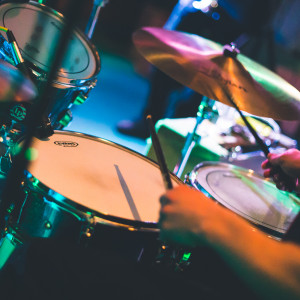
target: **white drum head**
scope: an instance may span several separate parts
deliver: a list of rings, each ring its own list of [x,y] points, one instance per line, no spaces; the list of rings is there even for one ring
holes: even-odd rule
[[[12,31],[20,48],[23,58],[32,63],[40,69],[46,72],[50,70],[54,55],[63,25],[63,18],[61,14],[45,6],[34,3],[21,4],[13,3],[7,3],[0,6],[0,25],[7,28]],[[95,56],[89,44],[77,30],[73,34],[66,54],[61,67],[58,73],[60,77],[75,79],[87,79],[93,77],[97,70],[97,64]]]
[[[29,171],[35,178],[52,190],[77,204],[99,213],[135,221],[158,223],[160,206],[159,198],[165,191],[163,182],[159,167],[146,158],[138,154],[120,146],[104,140],[78,133],[56,131],[49,139],[44,141],[34,138],[33,148],[37,151],[37,158],[30,164]],[[174,186],[178,185],[181,181],[173,174],[172,181]]]
[[[192,184],[199,189],[203,188],[216,200],[227,208],[254,223],[281,233],[285,233],[296,216],[300,209],[300,199],[290,193],[278,190],[274,184],[250,170],[223,163],[206,162],[197,166],[190,175]]]

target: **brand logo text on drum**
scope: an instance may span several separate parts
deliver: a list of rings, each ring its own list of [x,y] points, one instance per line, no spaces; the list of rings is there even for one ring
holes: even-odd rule
[[[53,143],[59,146],[68,147],[77,147],[79,144],[75,142],[67,141],[56,141]]]

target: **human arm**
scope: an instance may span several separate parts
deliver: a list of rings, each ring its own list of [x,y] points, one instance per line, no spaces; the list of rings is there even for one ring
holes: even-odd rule
[[[207,245],[215,249],[219,254],[246,283],[258,294],[262,296],[266,299],[300,299],[300,247],[295,244],[284,242],[279,242],[273,239],[256,229],[245,220],[205,196],[200,192],[187,186],[183,185],[167,192],[161,199],[162,205],[159,222],[161,238],[168,243],[173,243],[191,247],[195,247]]]

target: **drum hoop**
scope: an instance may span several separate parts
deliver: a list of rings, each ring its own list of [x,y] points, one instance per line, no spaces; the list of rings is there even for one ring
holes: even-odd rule
[[[252,176],[263,180],[267,182],[271,185],[274,185],[273,181],[266,179],[262,176],[254,172],[253,170],[237,166],[229,163],[225,163],[214,161],[206,161],[200,163],[194,167],[189,176],[190,177],[194,177],[200,168],[212,166],[223,166],[230,170],[240,170],[244,172],[251,171]],[[273,237],[277,238],[281,238],[285,232],[279,228],[273,228],[275,227],[266,223],[257,221],[254,219],[250,219],[245,216],[239,214],[233,211],[232,212],[240,216],[252,224],[256,225],[259,228],[269,234]],[[195,178],[189,178],[191,185],[215,201],[220,205],[230,210],[230,209],[220,202],[219,200],[212,196],[210,192],[206,191],[202,185],[198,181],[195,176]],[[298,201],[296,195],[294,201]]]
[[[79,36],[78,38],[83,40],[87,45],[90,49],[94,57],[96,65],[94,74],[90,78],[80,79],[76,79],[68,78],[57,74],[56,82],[63,85],[78,86],[82,86],[92,81],[95,81],[101,69],[101,60],[98,52],[96,46],[92,44],[80,29],[76,27],[74,29],[74,33]],[[25,7],[31,5],[50,15],[55,17],[64,24],[66,18],[59,12],[43,4],[38,3],[31,0],[25,3],[10,3],[8,0],[0,4],[0,7],[6,4],[14,4],[18,7]],[[30,61],[30,68],[34,71],[40,74],[43,78],[47,78],[48,76],[46,71],[39,67],[37,65]]]
[[[132,220],[102,213],[89,208],[70,199],[65,197],[61,194],[52,189],[48,186],[42,183],[39,179],[35,177],[28,171],[26,171],[27,175],[27,178],[29,181],[38,182],[38,184],[34,183],[35,188],[37,188],[47,199],[52,201],[59,206],[61,206],[66,209],[70,209],[72,213],[77,212],[79,217],[83,215],[91,215],[102,220],[102,223],[109,224],[116,227],[116,222],[119,226],[128,228],[130,231],[132,227],[136,230],[157,229],[157,222],[151,222]],[[108,140],[91,135],[77,132],[73,131],[59,130],[55,130],[54,133],[59,134],[66,135],[70,136],[71,135],[85,138],[102,143],[109,145],[132,154],[140,158],[154,166],[158,167],[157,163],[151,159],[133,150],[115,143]],[[174,174],[170,171],[171,178],[179,184],[183,184],[180,178],[179,178]],[[19,144],[25,138],[22,138],[16,143]]]

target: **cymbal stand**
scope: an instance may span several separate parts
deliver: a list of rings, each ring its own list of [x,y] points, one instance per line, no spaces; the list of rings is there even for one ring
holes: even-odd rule
[[[12,163],[11,153],[11,149],[15,144],[15,136],[17,136],[16,132],[14,130],[14,126],[15,122],[13,120],[11,126],[3,125],[2,126],[0,130],[0,135],[2,140],[1,143],[6,149],[5,153],[0,158],[0,174],[3,175],[7,175],[8,172],[11,167]]]
[[[163,28],[169,30],[175,30],[179,24],[183,16],[187,14],[189,12],[197,10],[193,8],[192,3],[195,1],[193,0],[179,0],[175,6],[174,7],[170,15]]]
[[[179,160],[173,171],[179,178],[181,176],[184,169],[188,160],[192,150],[197,142],[198,144],[202,136],[198,136],[196,132],[200,124],[206,119],[211,120],[215,118],[218,114],[217,110],[215,106],[215,101],[210,99],[207,97],[203,96],[202,100],[199,106],[196,119],[196,123],[193,129],[193,131],[187,134],[184,146],[181,152],[180,160]]]
[[[229,91],[225,88],[224,91],[230,104],[235,108],[240,115],[246,126],[254,137],[257,144],[263,152],[266,157],[267,159],[268,157],[269,152],[270,154],[269,148],[263,141],[255,130],[252,126],[248,121],[242,112],[234,101]],[[234,42],[230,44],[228,44],[223,47],[223,55],[230,57],[235,60],[237,56],[240,52],[237,48]],[[284,181],[288,191],[293,191],[295,188],[295,182],[293,182],[292,178],[287,175],[283,171],[279,166],[276,170],[276,172],[280,174],[281,177]]]
[[[95,27],[96,24],[98,19],[101,8],[105,6],[108,2],[108,0],[94,0],[92,11],[91,15],[88,21],[88,23],[85,30],[85,33],[89,39],[91,39],[93,35]]]

